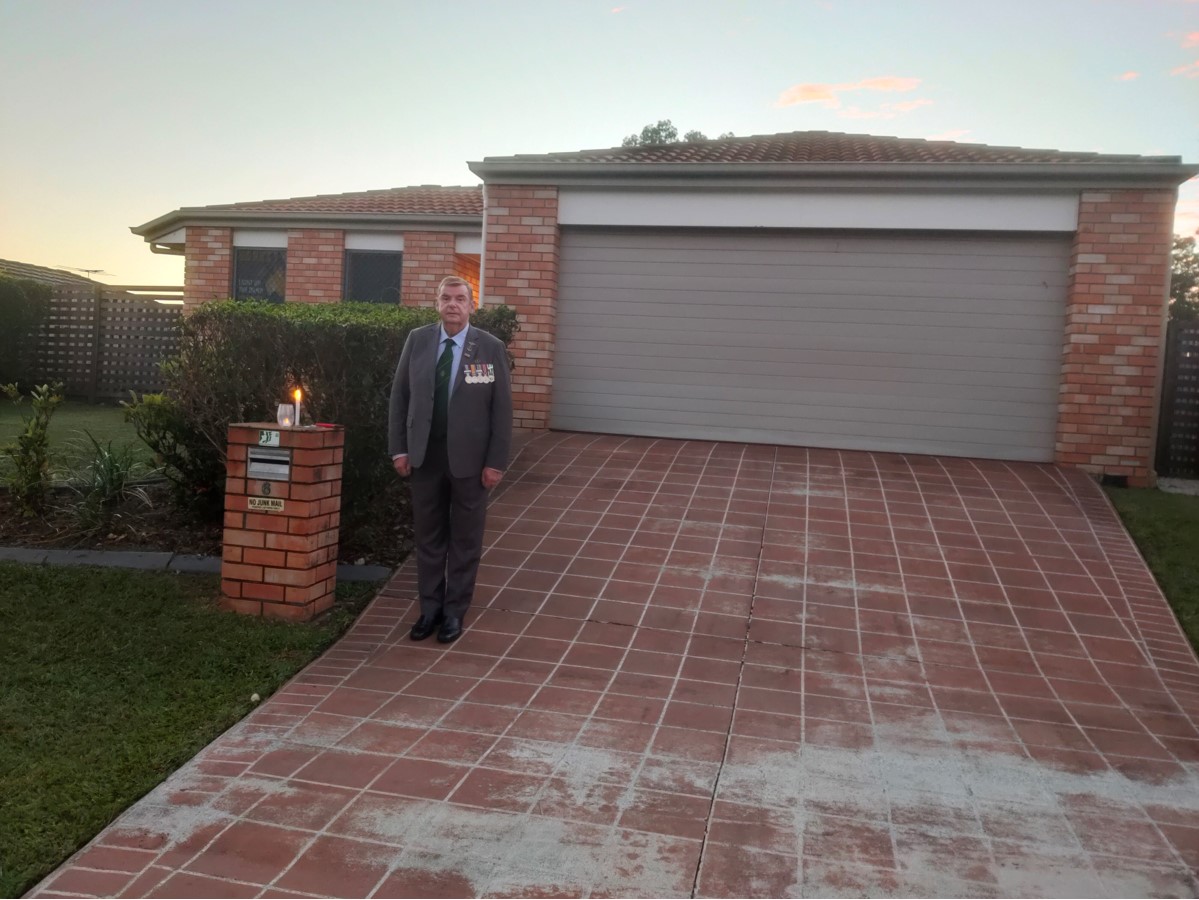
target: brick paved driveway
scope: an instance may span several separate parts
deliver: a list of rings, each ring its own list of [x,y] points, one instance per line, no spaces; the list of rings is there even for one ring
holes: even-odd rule
[[[1079,474],[1044,465],[548,433],[530,442],[494,499],[479,595],[464,638],[450,648],[407,641],[415,574],[404,566],[345,640],[130,811],[39,887],[40,895],[209,896],[831,896],[1195,896],[1199,886],[1199,668],[1150,575],[1097,486]]]

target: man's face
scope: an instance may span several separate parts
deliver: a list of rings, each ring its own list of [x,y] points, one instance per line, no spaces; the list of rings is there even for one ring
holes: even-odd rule
[[[444,287],[437,299],[436,307],[447,335],[455,335],[465,327],[469,319],[471,304],[469,290],[466,285],[458,284],[449,284]]]

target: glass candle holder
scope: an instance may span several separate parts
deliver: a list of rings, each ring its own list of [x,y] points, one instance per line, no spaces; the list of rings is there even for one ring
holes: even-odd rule
[[[294,424],[294,408],[293,404],[278,404],[277,411],[277,423],[281,426],[290,426]]]

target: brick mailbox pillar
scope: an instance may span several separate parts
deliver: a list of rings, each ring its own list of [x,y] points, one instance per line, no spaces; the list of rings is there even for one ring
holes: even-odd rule
[[[336,579],[344,433],[343,426],[283,427],[270,423],[240,423],[229,426],[225,501],[221,607],[235,611],[274,618],[308,620],[333,604]]]

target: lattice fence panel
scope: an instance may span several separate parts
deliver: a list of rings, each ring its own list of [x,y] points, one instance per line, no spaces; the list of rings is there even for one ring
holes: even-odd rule
[[[156,303],[153,299],[117,291],[104,291],[85,287],[77,289],[56,286],[38,342],[38,380],[44,382],[62,382],[66,395],[94,399],[126,399],[129,391],[146,392],[162,390],[163,385],[158,363],[178,350],[177,326],[181,316],[180,308]]]
[[[1167,348],[1156,468],[1159,475],[1170,477],[1199,478],[1199,322],[1171,323],[1167,335]]]
[[[96,395],[106,398],[127,398],[129,391],[145,392],[160,391],[165,387],[159,367],[161,361],[176,352],[178,345],[177,327],[181,313],[179,307],[168,307],[145,298],[118,293],[105,292],[101,301],[101,335]]]
[[[38,380],[45,383],[61,382],[67,395],[90,395],[93,389],[97,319],[97,295],[94,289],[85,287],[77,289],[55,286],[38,342],[37,360]]]

